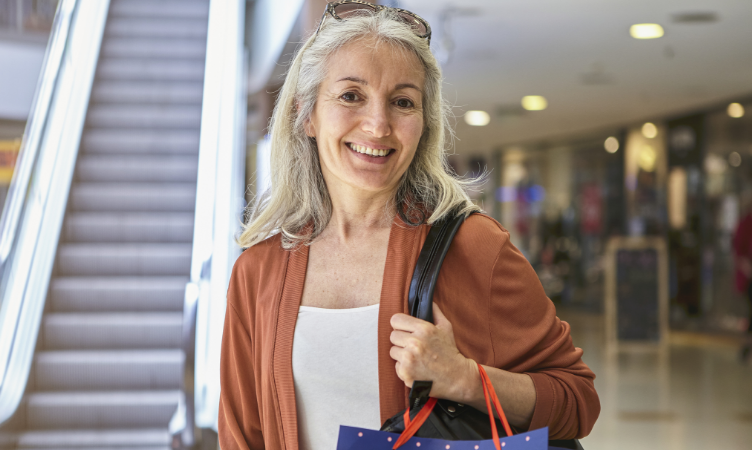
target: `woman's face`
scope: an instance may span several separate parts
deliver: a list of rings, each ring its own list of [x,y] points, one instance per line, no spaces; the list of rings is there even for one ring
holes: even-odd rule
[[[327,75],[320,86],[316,104],[306,128],[306,134],[316,138],[321,168],[331,196],[357,191],[373,194],[393,192],[412,161],[423,131],[423,107],[424,71],[417,56],[401,48],[384,43],[377,45],[371,40],[353,42],[344,46],[330,58]]]

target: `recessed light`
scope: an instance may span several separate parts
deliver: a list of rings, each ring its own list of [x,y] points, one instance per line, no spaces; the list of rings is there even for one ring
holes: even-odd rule
[[[730,117],[735,118],[740,118],[744,116],[745,112],[744,107],[739,103],[732,103],[728,105],[727,109],[727,113]]]
[[[650,23],[644,23],[640,24],[635,24],[630,27],[630,34],[633,38],[638,39],[653,39],[662,37],[665,34],[662,26],[658,24]]]
[[[619,143],[618,139],[612,136],[606,139],[604,143],[604,147],[607,152],[612,153],[616,153],[619,149]]]
[[[648,122],[643,125],[641,130],[643,135],[647,138],[651,139],[655,138],[658,134],[658,130],[657,127],[652,123]]]
[[[532,111],[538,111],[545,110],[548,105],[546,98],[542,96],[533,95],[523,97],[521,102],[522,106],[525,110]]]
[[[473,126],[483,126],[487,125],[490,121],[490,117],[488,113],[484,111],[478,110],[472,110],[465,113],[464,117],[467,124]]]

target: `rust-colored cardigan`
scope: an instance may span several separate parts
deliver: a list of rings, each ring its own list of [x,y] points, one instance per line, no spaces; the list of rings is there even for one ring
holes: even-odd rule
[[[530,429],[549,426],[551,438],[583,437],[590,432],[599,414],[600,404],[593,384],[594,374],[581,360],[582,350],[573,346],[568,324],[557,319],[554,305],[546,296],[533,268],[509,240],[509,233],[490,217],[476,214],[469,217],[458,232],[443,264],[434,298],[453,326],[457,345],[462,354],[485,365],[531,375],[538,395]],[[283,250],[277,235],[246,250],[236,262],[230,281],[221,359],[221,396],[219,414],[219,441],[222,449],[298,449],[298,432],[292,366],[293,336],[306,274],[308,247],[302,246],[292,251]],[[382,422],[405,408],[406,386],[396,375],[394,361],[389,357],[391,327],[389,321],[394,314],[407,311],[407,294],[415,263],[428,231],[428,226],[411,227],[396,218],[391,228],[380,302],[378,330],[380,413]]]

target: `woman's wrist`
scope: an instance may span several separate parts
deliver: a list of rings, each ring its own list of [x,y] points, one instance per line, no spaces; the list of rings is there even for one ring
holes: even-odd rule
[[[481,380],[477,364],[476,362],[468,358],[464,358],[463,363],[462,375],[460,381],[459,379],[455,386],[457,387],[456,399],[457,403],[470,404],[476,403],[480,399],[484,399]]]

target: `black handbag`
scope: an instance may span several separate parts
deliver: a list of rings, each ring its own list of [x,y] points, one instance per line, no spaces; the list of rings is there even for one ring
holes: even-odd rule
[[[408,301],[408,308],[411,316],[433,323],[432,299],[441,266],[453,239],[465,219],[465,215],[458,215],[453,218],[443,220],[434,224],[429,231],[416,264],[410,286]],[[492,431],[489,415],[472,407],[440,398],[415,436],[448,440],[484,440],[492,438]],[[429,400],[429,395],[432,385],[432,381],[414,381],[409,396],[409,418],[414,419]],[[388,419],[382,426],[380,430],[395,433],[402,433],[405,429],[405,410]],[[578,440],[549,440],[549,449],[559,448],[566,449],[583,450]],[[495,417],[496,427],[504,438],[504,424]]]

